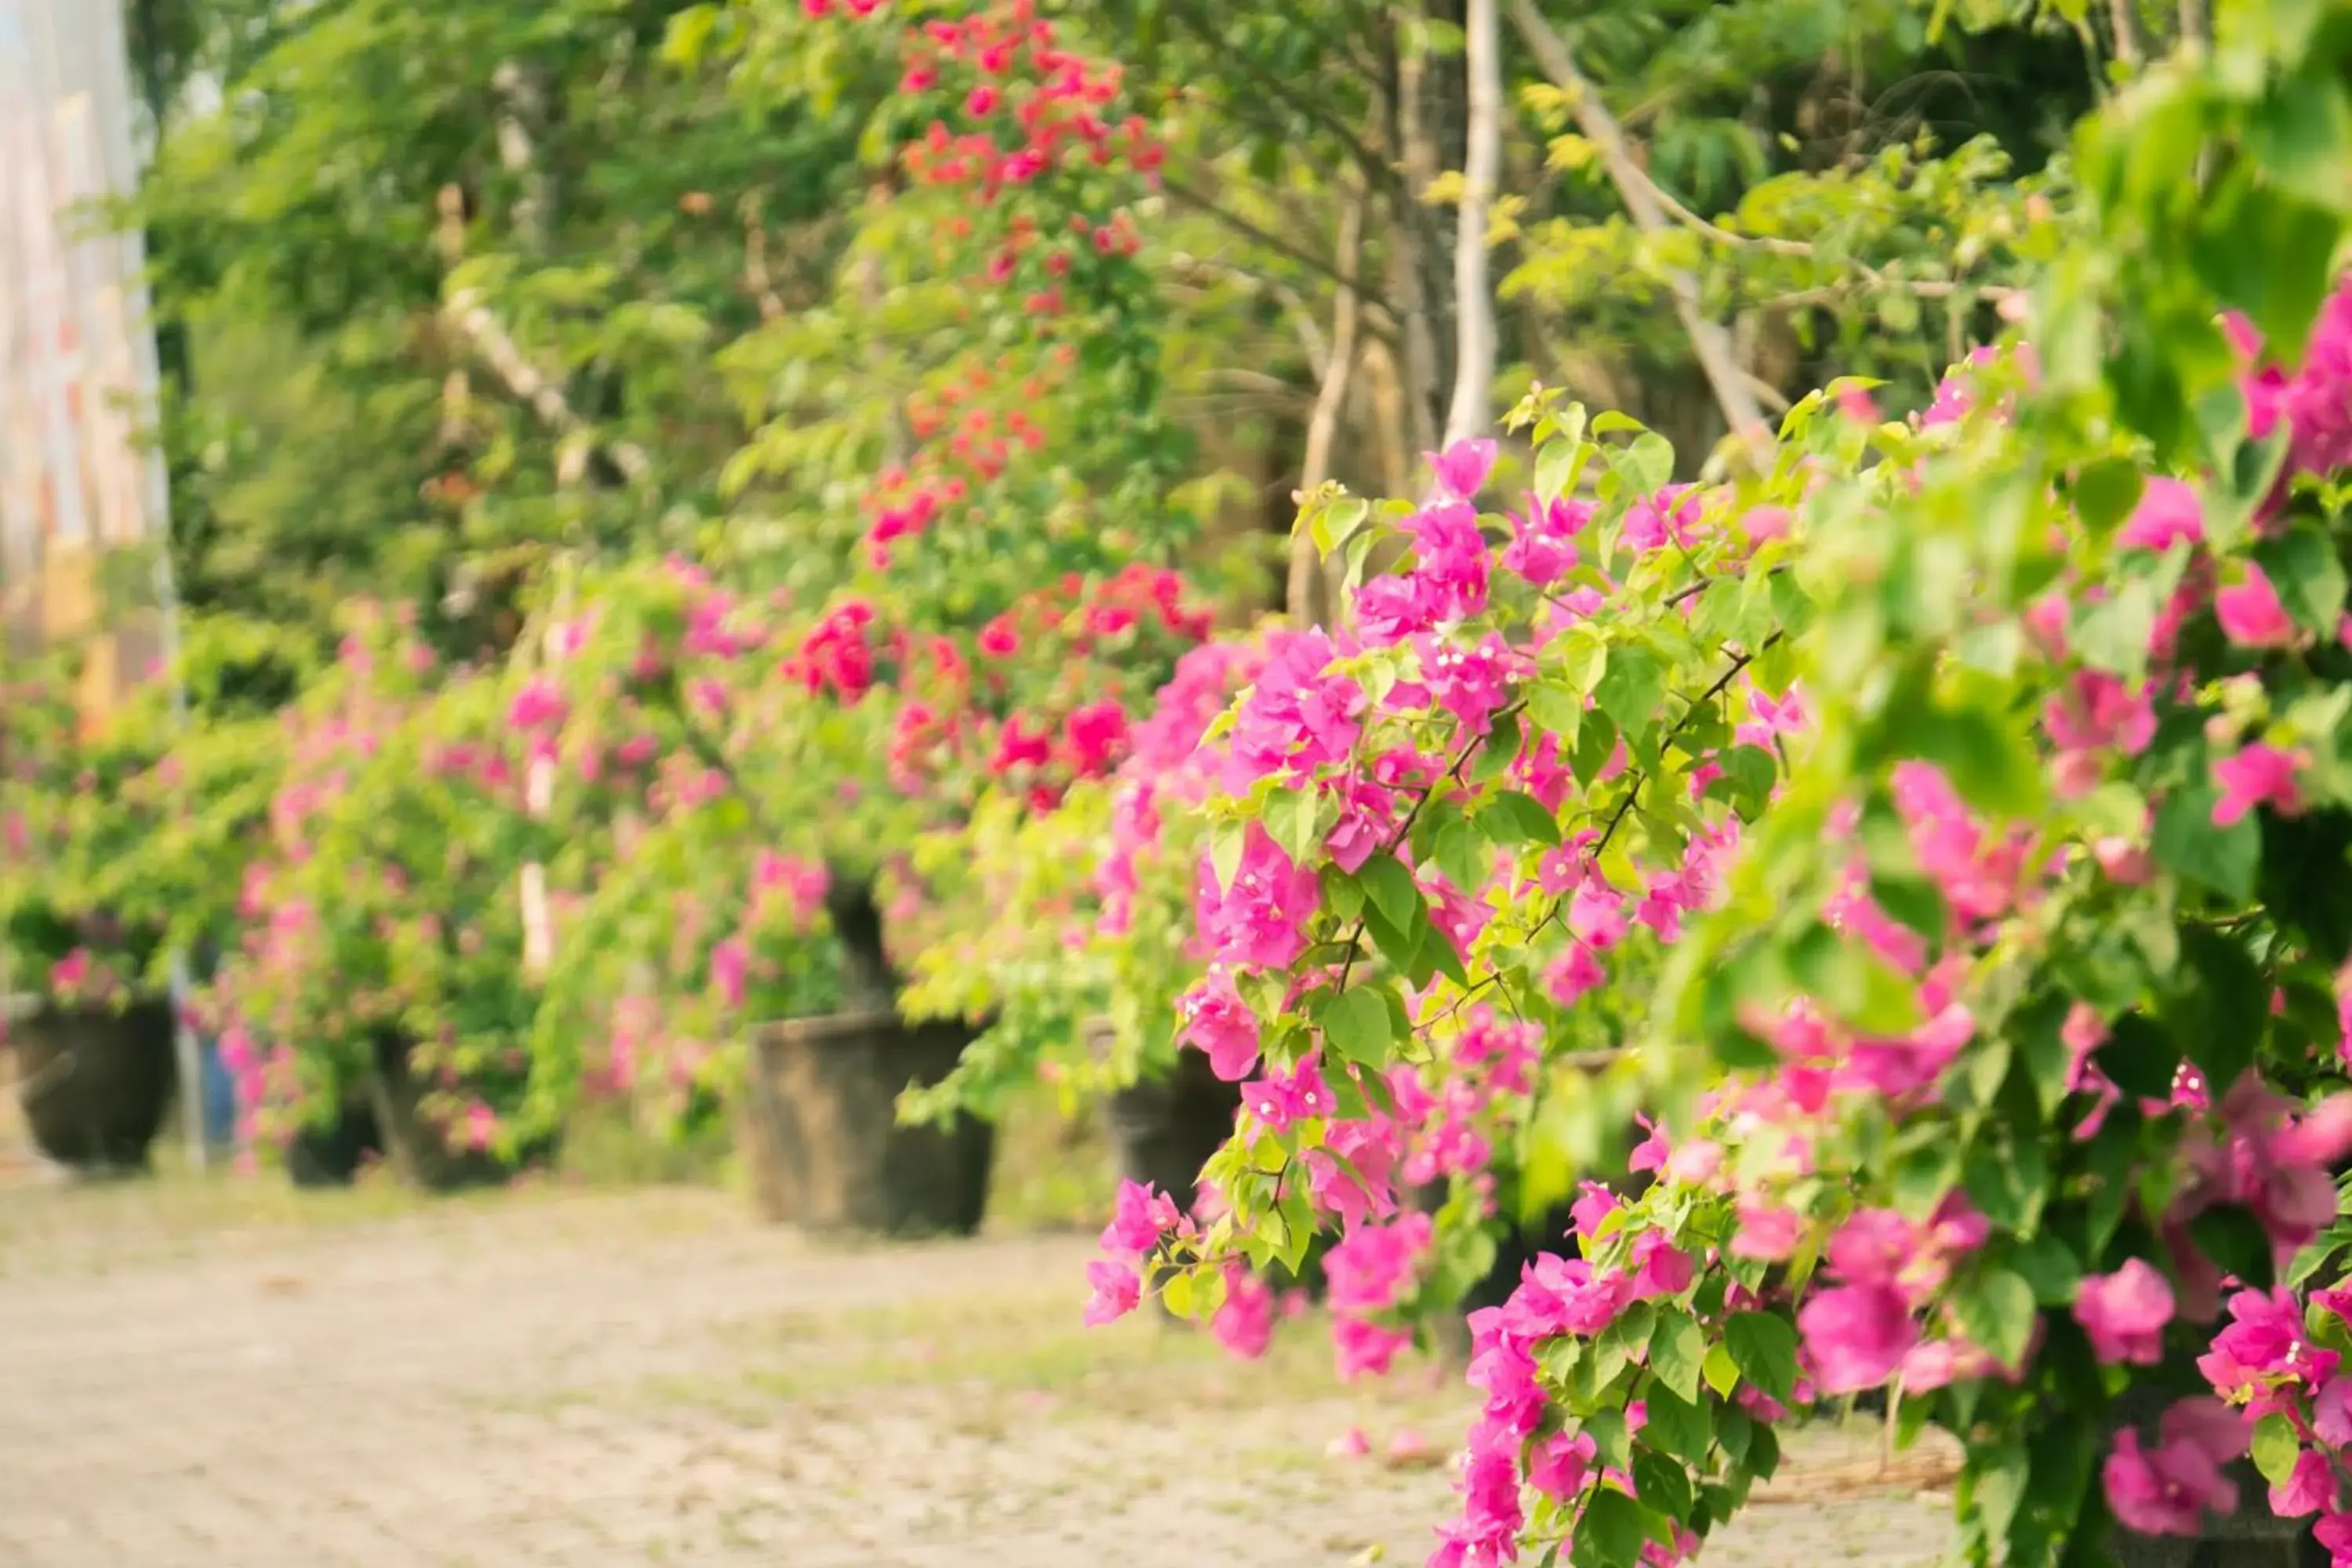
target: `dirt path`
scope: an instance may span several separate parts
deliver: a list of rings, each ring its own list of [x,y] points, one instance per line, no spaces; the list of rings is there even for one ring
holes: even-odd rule
[[[492,1568],[769,1564],[778,1568],[1255,1568],[1421,1562],[1449,1496],[1444,1470],[1329,1457],[1328,1444],[1353,1425],[1381,1452],[1399,1431],[1425,1433],[1433,1461],[1463,1428],[1459,1391],[1412,1377],[1368,1394],[1332,1384],[1319,1324],[1289,1324],[1265,1364],[1237,1367],[1197,1337],[1138,1321],[1088,1333],[1076,1321],[1088,1244],[1065,1237],[843,1252],[751,1226],[720,1194],[519,1195],[421,1210],[379,1194],[301,1202],[255,1188],[182,1192],[169,1186],[105,1192],[0,1190],[0,1563],[29,1568]],[[1947,1539],[1939,1511],[1909,1499],[1759,1509],[1706,1560],[1735,1568],[1929,1563]],[[1853,1445],[1824,1437],[1801,1446],[1815,1466],[1852,1457]]]

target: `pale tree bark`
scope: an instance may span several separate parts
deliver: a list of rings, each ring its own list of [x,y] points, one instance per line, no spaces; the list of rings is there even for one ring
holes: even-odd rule
[[[2136,69],[2143,63],[2145,54],[2135,8],[2135,0],[2109,0],[2109,12],[2116,59]]]
[[[1550,28],[1531,0],[1510,0],[1513,24],[1530,48],[1545,76],[1570,99],[1580,131],[1595,146],[1633,222],[1644,235],[1663,231],[1670,223],[1653,186],[1632,157],[1624,134],[1589,80],[1580,73],[1565,42]],[[1675,311],[1727,425],[1752,453],[1759,453],[1769,439],[1768,426],[1720,324],[1705,315],[1696,276],[1676,268],[1667,277]]]
[[[1397,39],[1396,79],[1391,107],[1395,144],[1406,178],[1394,212],[1393,290],[1403,310],[1401,363],[1403,374],[1408,437],[1417,450],[1434,447],[1440,433],[1436,411],[1448,385],[1437,342],[1437,300],[1432,281],[1428,216],[1422,199],[1441,170],[1433,128],[1429,124],[1428,52],[1424,42],[1401,26]]]
[[[1503,116],[1498,0],[1468,0],[1465,13],[1466,137],[1454,260],[1454,305],[1456,344],[1454,386],[1444,433],[1446,445],[1485,433],[1492,424],[1492,391],[1496,374],[1496,331],[1488,256],[1489,211],[1499,182]]]
[[[1318,395],[1307,427],[1298,489],[1302,499],[1329,479],[1334,448],[1351,388],[1360,317],[1360,297],[1352,284],[1359,274],[1367,193],[1360,189],[1352,193],[1340,216],[1334,260],[1349,285],[1336,290],[1330,335]],[[1325,625],[1330,622],[1338,584],[1308,532],[1293,531],[1286,598],[1287,615],[1295,626]]]

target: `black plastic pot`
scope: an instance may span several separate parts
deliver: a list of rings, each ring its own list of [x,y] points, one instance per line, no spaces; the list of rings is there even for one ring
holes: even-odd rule
[[[124,1010],[45,1007],[9,1026],[7,1038],[16,1054],[17,1093],[22,1110],[38,1149],[49,1159],[79,1171],[94,1173],[143,1171],[172,1100],[175,1078],[173,1018],[168,1003],[157,1000],[135,1003]]]
[[[449,1191],[499,1184],[509,1179],[520,1166],[543,1162],[554,1152],[551,1140],[523,1150],[518,1160],[510,1161],[488,1152],[458,1147],[420,1109],[428,1088],[411,1072],[413,1042],[397,1033],[383,1032],[373,1041],[373,1069],[369,1081],[369,1104],[381,1149],[404,1183],[429,1191]]]
[[[1105,1104],[1105,1121],[1121,1173],[1130,1181],[1157,1187],[1188,1208],[1192,1205],[1201,1168],[1231,1134],[1241,1102],[1240,1085],[1217,1079],[1202,1052],[1180,1050],[1175,1068],[1163,1078],[1140,1081],[1111,1093]]]
[[[739,1108],[739,1137],[757,1207],[765,1219],[814,1229],[895,1237],[975,1233],[984,1214],[995,1137],[992,1125],[964,1115],[949,1126],[903,1126],[897,1118],[897,1099],[910,1085],[929,1086],[942,1080],[982,1027],[954,1021],[908,1024],[893,1012],[879,1010],[769,1024],[754,1033],[747,1089]]]
[[[288,1144],[285,1157],[289,1179],[298,1188],[319,1188],[349,1185],[370,1156],[381,1157],[385,1151],[372,1095],[345,1104],[333,1121],[323,1125],[303,1127]]]

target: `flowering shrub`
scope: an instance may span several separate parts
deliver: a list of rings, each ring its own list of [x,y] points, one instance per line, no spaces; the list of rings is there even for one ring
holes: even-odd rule
[[[452,1148],[511,1155],[549,1131],[524,1102],[539,991],[526,956],[519,868],[533,858],[576,867],[581,847],[567,860],[551,827],[526,811],[527,736],[509,729],[493,675],[441,666],[402,620],[363,625],[345,644],[340,663],[278,721],[285,769],[269,801],[266,850],[247,868],[241,891],[242,936],[211,987],[206,1005],[239,1087],[242,1112],[257,1143],[277,1144],[367,1094],[377,1074],[395,1069],[419,1086],[418,1116]]]
[[[1486,1564],[1556,1551],[1582,1565],[1684,1562],[1779,1464],[1775,1428],[1818,1397],[1892,1384],[1906,1434],[1935,1422],[1967,1444],[1956,1500],[1969,1562],[2094,1561],[2110,1528],[2184,1534],[2239,1500],[2228,1466],[2251,1452],[2280,1515],[2311,1517],[2337,1562],[2352,1562],[2340,1475],[2347,1438],[2336,1168],[2352,1151],[2352,656],[2340,476],[2352,415],[2352,285],[2334,282],[2347,198],[2277,140],[2305,93],[2339,94],[2352,13],[2317,6],[2151,73],[2084,130],[2075,158],[2087,207],[2036,242],[2053,260],[2022,342],[1958,366],[1922,418],[1883,423],[1863,384],[1833,384],[1715,482],[1677,487],[1663,439],[1538,392],[1512,416],[1536,446],[1533,493],[1482,514],[1495,446],[1473,440],[1442,453],[1422,503],[1318,499],[1301,521],[1354,580],[1351,627],[1271,658],[1221,732],[1236,767],[1210,803],[1198,921],[1213,965],[1181,1006],[1187,1038],[1244,1088],[1242,1123],[1206,1173],[1220,1211],[1186,1216],[1149,1192],[1123,1193],[1088,1314],[1115,1317],[1149,1289],[1203,1318],[1225,1310],[1240,1262],[1295,1264],[1319,1226],[1343,1233],[1330,1268],[1369,1365],[1394,1342],[1379,1315],[1426,1243],[1402,1199],[1423,1113],[1399,1072],[1517,1102],[1613,994],[1657,1122],[1633,1163],[1640,1185],[1585,1192],[1570,1235],[1471,1323],[1482,1408],[1434,1564]],[[1476,1121],[1433,1151],[1458,1202],[1478,1202]],[[2200,139],[2215,144],[2199,200],[2173,195]],[[1361,581],[1373,550],[1393,540],[1403,569]]]
[[[1022,595],[976,628],[912,632],[866,598],[842,598],[814,617],[724,590],[701,571],[675,562],[621,569],[583,585],[584,615],[556,628],[552,666],[523,689],[534,710],[514,716],[561,765],[550,803],[557,819],[608,826],[618,837],[596,893],[562,934],[556,999],[540,1031],[552,1065],[572,1022],[648,979],[624,1055],[643,1058],[655,1016],[670,1056],[698,1064],[752,1021],[889,1002],[909,955],[985,918],[961,887],[931,888],[914,863],[926,835],[959,838],[974,814],[1035,814],[1120,765],[1130,752],[1130,712],[1177,653],[1208,630],[1174,574],[1136,565],[1106,579],[1068,578]]]
[[[86,719],[76,698],[69,658],[0,666],[0,946],[10,963],[9,984],[68,1007],[111,1007],[163,991],[170,953],[216,937],[233,920],[236,872],[271,765],[250,721],[226,714],[199,740],[171,742],[163,690],[151,685],[99,721]],[[201,652],[218,640],[200,635],[190,645]]]

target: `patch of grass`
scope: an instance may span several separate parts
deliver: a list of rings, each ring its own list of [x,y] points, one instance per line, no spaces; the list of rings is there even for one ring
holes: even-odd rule
[[[557,1174],[565,1182],[592,1188],[684,1185],[732,1188],[738,1184],[737,1154],[731,1125],[725,1117],[711,1117],[691,1129],[671,1132],[642,1128],[626,1102],[606,1099],[583,1106],[566,1124],[557,1161]]]

